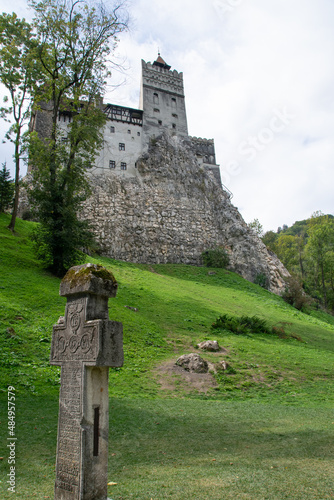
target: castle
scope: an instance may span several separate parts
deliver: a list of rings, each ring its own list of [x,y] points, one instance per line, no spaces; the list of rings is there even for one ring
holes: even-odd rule
[[[151,139],[160,135],[165,131],[191,141],[193,149],[196,153],[199,165],[212,172],[220,185],[221,181],[219,167],[216,163],[214,143],[213,139],[202,139],[188,136],[188,131],[183,80],[183,73],[172,70],[159,54],[157,59],[153,63],[142,61],[142,77],[140,93],[140,109],[135,109],[118,105],[99,103],[107,117],[107,122],[104,129],[104,147],[99,153],[94,166],[93,173],[117,175],[123,177],[137,176],[136,164],[138,159],[147,148]],[[46,113],[36,112],[31,127],[41,135],[45,134],[46,124]],[[71,113],[65,110],[59,114],[58,120],[65,137],[67,125],[71,119]],[[44,112],[48,108],[45,104]]]
[[[276,256],[269,252],[264,244],[245,223],[237,208],[231,204],[231,192],[221,184],[219,167],[216,162],[214,140],[188,136],[183,79],[183,74],[172,69],[160,56],[152,63],[142,61],[142,76],[140,100],[140,109],[100,103],[107,116],[104,132],[104,145],[89,173],[92,195],[84,202],[80,217],[90,220],[101,254],[115,259],[148,264],[171,263],[200,265],[202,252],[217,245],[224,248],[229,255],[229,268],[251,281],[257,281],[260,276],[265,276],[269,290],[279,294],[285,287],[285,279],[289,274]],[[42,136],[48,136],[50,111],[46,105],[45,109],[36,112],[32,118],[31,126]],[[64,111],[59,117],[59,125],[66,141],[66,128],[72,116]]]

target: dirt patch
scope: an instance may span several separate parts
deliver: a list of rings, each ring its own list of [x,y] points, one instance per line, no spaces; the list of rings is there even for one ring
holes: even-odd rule
[[[175,361],[168,361],[155,368],[155,378],[163,391],[184,392],[189,393],[193,392],[206,393],[218,387],[218,385],[214,377],[209,373],[191,373],[183,369],[182,367],[175,365]]]

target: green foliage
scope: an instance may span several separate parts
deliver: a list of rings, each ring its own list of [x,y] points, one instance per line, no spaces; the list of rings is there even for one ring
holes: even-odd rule
[[[244,498],[248,500],[302,500],[325,500],[333,497],[332,466],[332,408],[304,408],[265,403],[225,401],[221,404],[203,399],[168,398],[164,399],[116,398],[110,390],[108,473],[108,498],[136,500],[150,499],[169,500],[234,500]],[[20,445],[17,449],[17,467],[21,473],[16,476],[16,497],[25,500],[41,499],[54,497],[54,489],[59,397],[53,393],[35,397],[27,393],[20,393],[18,397],[19,413],[24,412],[24,418],[17,418],[16,434]],[[4,479],[8,471],[8,460],[0,460],[0,473]],[[13,494],[3,485],[1,500],[13,500]],[[296,394],[288,390],[286,398],[291,401],[296,400]],[[5,409],[7,402],[3,395],[0,402]]]
[[[13,202],[14,192],[14,184],[10,177],[10,172],[7,168],[4,162],[0,171],[0,212],[3,212],[12,206]]]
[[[83,221],[75,219],[75,213],[72,213],[72,225],[57,226],[57,224],[39,225],[32,233],[32,240],[34,243],[37,258],[42,261],[44,267],[52,271],[55,275],[62,276],[72,266],[84,263],[86,259],[86,254],[78,248],[80,242],[82,246],[93,243],[92,233],[87,228],[87,224]],[[67,217],[71,214],[67,211]]]
[[[263,243],[267,246],[268,249],[275,253],[276,253],[276,242],[278,238],[278,234],[273,231],[269,231],[265,233],[262,238]]]
[[[209,267],[222,268],[226,268],[229,263],[229,257],[227,251],[223,247],[217,246],[213,248],[205,251],[201,255],[202,261],[205,266]]]
[[[83,202],[89,194],[87,172],[94,165],[97,154],[103,143],[102,129],[106,120],[106,115],[96,102],[97,95],[102,94],[105,87],[105,79],[108,74],[109,56],[117,44],[117,34],[126,28],[126,24],[120,20],[118,6],[109,14],[102,5],[94,6],[86,2],[43,0],[39,2],[31,0],[30,4],[35,10],[34,26],[37,33],[36,38],[38,45],[37,57],[42,69],[41,76],[43,83],[36,90],[34,96],[36,109],[43,108],[45,102],[49,103],[52,112],[50,116],[52,120],[50,137],[39,137],[33,132],[26,142],[32,167],[30,188],[28,194],[36,216],[41,225],[33,237],[38,249],[38,255],[54,274],[61,277],[68,268],[80,261],[82,256],[81,249],[92,244],[92,238],[87,223],[80,220],[78,214]],[[59,114],[65,111],[71,118],[66,130],[62,129],[59,124]]]
[[[309,236],[305,251],[308,263],[308,286],[309,290],[319,293],[325,308],[328,307],[334,308],[334,220],[325,216],[319,216],[321,217],[311,218],[309,222],[308,232]]]
[[[258,273],[255,278],[254,283],[262,287],[263,288],[268,289],[269,285],[269,281],[267,275],[264,273]]]
[[[254,220],[249,223],[248,222],[248,227],[251,228],[254,233],[259,237],[261,237],[263,234],[263,227],[259,220],[258,219],[254,219]]]
[[[89,188],[82,162],[80,157],[72,159],[70,169],[63,165],[64,146],[59,145],[55,159],[55,163],[51,169],[46,157],[50,151],[46,144],[43,144],[41,140],[35,136],[30,137],[30,157],[36,167],[31,174],[33,183],[28,191],[30,201],[33,213],[40,223],[32,235],[38,258],[42,260],[43,264],[57,276],[63,276],[70,267],[84,261],[85,257],[81,250],[94,245],[94,240],[87,221],[79,219],[78,212],[83,202],[89,194]]]
[[[211,340],[217,336],[227,353],[205,353],[205,359],[215,364],[223,358],[236,372],[232,377],[227,374],[216,380],[219,390],[207,388],[206,399],[259,400],[263,398],[285,404],[292,404],[297,401],[302,405],[331,405],[334,393],[331,376],[334,364],[333,344],[334,318],[318,310],[306,315],[294,309],[277,296],[243,279],[234,273],[219,269],[212,275],[208,275],[206,268],[183,265],[138,265],[102,258],[89,258],[89,262],[101,264],[112,271],[119,284],[117,297],[110,300],[110,319],[123,322],[124,334],[125,363],[122,368],[109,372],[113,396],[149,398],[154,397],[204,397],[196,390],[186,384],[175,385],[171,373],[171,389],[160,388],[161,380],[168,380],[168,374],[160,370],[166,362],[171,363],[203,340]],[[16,385],[21,394],[27,391],[39,394],[51,394],[57,387],[59,369],[49,365],[50,343],[53,325],[64,312],[66,300],[59,296],[59,280],[43,270],[33,251],[29,233],[39,224],[18,220],[15,235],[6,229],[10,217],[6,214],[0,214],[1,259],[0,264],[0,364],[1,374],[0,393],[9,384]],[[246,327],[252,326],[258,333],[237,335],[228,330],[210,329],[212,318],[218,317],[222,311],[232,317],[246,316]],[[265,321],[268,329],[275,325],[276,331],[272,334],[260,333],[261,323],[255,323],[254,316]],[[303,338],[304,343],[291,340],[292,334]],[[289,398],[286,391],[298,393],[298,397]],[[125,306],[135,307],[137,311],[132,310]]]
[[[36,62],[35,51],[36,46],[31,25],[24,20],[20,20],[15,13],[11,14],[3,13],[0,16],[0,81],[5,87],[8,92],[10,97],[6,95],[4,99],[4,105],[0,109],[0,117],[9,122],[13,122],[6,134],[6,138],[14,143],[15,175],[15,195],[11,220],[8,227],[14,231],[19,198],[20,157],[22,153],[22,130],[30,116],[32,87],[39,84],[38,71],[38,63]]]
[[[291,276],[285,280],[287,285],[285,290],[282,295],[283,299],[289,304],[297,309],[306,311],[307,307],[311,305],[311,300],[309,296],[304,291],[300,282],[297,277]]]
[[[280,298],[230,272],[218,269],[214,275],[208,275],[206,268],[183,265],[137,265],[105,258],[93,259],[88,261],[99,263],[112,270],[119,283],[117,298],[110,299],[110,319],[123,322],[125,362],[123,368],[110,370],[110,432],[108,466],[108,478],[117,485],[108,486],[108,497],[130,499],[210,500],[239,498],[280,500],[284,498],[310,500],[331,498],[333,489],[332,475],[334,318],[320,310],[306,315],[289,306]],[[0,263],[0,405],[6,409],[8,384],[16,388],[17,404],[16,437],[19,444],[17,456],[16,497],[26,500],[53,496],[54,490],[60,368],[49,364],[52,325],[64,314],[66,299],[59,296],[59,279],[42,270],[34,254],[29,234],[37,224],[18,219],[15,234],[7,230],[9,215],[0,213],[1,258]],[[189,382],[164,388],[169,374],[162,369],[174,363],[178,356],[191,351],[193,343],[214,338],[209,325],[222,311],[234,315],[257,316],[266,320],[267,324],[301,336],[305,342],[283,339],[278,335],[239,335],[213,330],[225,351],[202,354],[212,364],[224,359],[234,368],[216,376],[217,387],[201,392],[192,388]],[[6,479],[8,472],[8,460],[0,460],[0,475]],[[4,483],[1,492],[1,500],[12,500],[13,496]],[[2,439],[7,438],[7,426],[2,425]],[[127,309],[125,305],[137,307],[137,312]],[[175,382],[175,372],[169,378]]]
[[[250,336],[253,334],[272,334],[277,336],[281,339],[293,339],[303,342],[302,338],[298,335],[294,333],[288,333],[286,330],[286,326],[291,326],[291,323],[287,322],[281,322],[278,324],[270,327],[265,319],[255,316],[246,316],[244,315],[240,317],[227,314],[223,314],[216,319],[212,326],[213,330],[225,330],[237,335],[243,335]]]
[[[334,219],[332,215],[325,215],[319,211],[314,213],[310,219],[296,222],[291,228],[287,227],[278,233],[271,231],[267,232],[262,239],[269,249],[275,253],[290,272],[297,278],[297,282],[292,281],[284,294],[285,300],[299,309],[303,308],[308,302],[305,292],[315,299],[326,308],[334,309]],[[304,291],[300,290],[301,285]],[[299,280],[301,284],[297,285]]]
[[[307,229],[308,222],[307,220],[304,220],[300,221],[296,221],[292,226],[287,228],[282,231],[283,234],[295,236],[302,236],[306,233]]]
[[[212,329],[223,329],[228,330],[238,335],[245,335],[255,333],[271,333],[270,329],[267,324],[265,320],[256,316],[243,316],[239,317],[226,314],[222,314],[224,315],[219,316],[212,325]]]

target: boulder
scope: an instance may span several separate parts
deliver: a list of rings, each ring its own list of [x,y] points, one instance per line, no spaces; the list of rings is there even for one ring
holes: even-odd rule
[[[195,353],[190,353],[192,354],[183,355],[177,359],[176,363],[175,364],[183,368],[187,371],[195,373],[207,373],[208,371],[208,363],[197,354]]]
[[[225,360],[221,360],[219,364],[220,369],[224,370],[223,371],[227,370],[227,369],[230,365]]]
[[[220,347],[217,341],[207,340],[208,341],[204,341],[198,344],[197,345],[198,348],[205,351],[211,351],[216,352],[220,350]]]

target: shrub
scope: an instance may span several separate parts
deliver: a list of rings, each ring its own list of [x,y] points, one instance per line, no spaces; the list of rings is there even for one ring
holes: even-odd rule
[[[310,297],[308,297],[303,289],[301,284],[299,280],[295,277],[292,276],[286,279],[286,286],[285,290],[282,295],[283,300],[297,309],[301,310],[310,305],[311,301]]]
[[[254,284],[256,284],[262,287],[263,288],[268,289],[269,285],[269,281],[268,278],[265,273],[258,273],[254,281]]]
[[[257,316],[242,316],[240,317],[224,314],[217,318],[215,322],[212,324],[212,328],[217,329],[222,329],[227,330],[237,335],[264,334],[272,334],[277,336],[282,339],[294,339],[303,342],[301,337],[293,333],[287,333],[284,326],[291,325],[291,323],[282,322],[276,326],[269,326],[265,320]]]
[[[226,314],[223,314],[216,319],[215,323],[212,324],[212,328],[222,328],[230,331],[238,335],[256,333],[271,333],[271,331],[267,324],[265,320],[260,318],[256,316],[248,317],[250,316],[243,316],[239,317]]]
[[[223,247],[217,246],[213,248],[205,251],[201,254],[201,258],[204,265],[208,267],[222,268],[226,268],[229,263],[229,257],[226,251]]]

